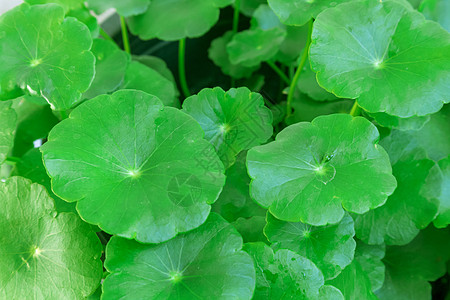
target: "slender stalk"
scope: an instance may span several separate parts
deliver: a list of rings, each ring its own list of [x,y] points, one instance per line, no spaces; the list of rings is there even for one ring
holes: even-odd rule
[[[287,101],[287,104],[286,119],[291,116],[292,112],[292,102],[296,87],[302,70],[308,58],[309,51],[309,47],[311,43],[311,37],[313,25],[313,20],[312,18],[309,22],[309,26],[308,35],[304,50],[299,64],[295,73],[294,77],[291,82],[289,89]]]
[[[124,17],[120,16],[121,29],[122,33],[123,45],[124,49],[127,53],[131,54],[131,52],[128,35],[127,26]]]
[[[102,28],[100,26],[100,32],[99,32],[102,37],[106,40],[108,40],[112,42],[115,42],[111,36]]]
[[[233,34],[236,34],[238,31],[239,22],[240,6],[240,0],[235,0],[234,9],[233,21],[233,25],[232,30]]]
[[[185,56],[186,40],[182,38],[179,42],[178,62],[179,78],[183,94],[186,98],[190,96],[191,94],[187,83],[185,69]]]
[[[14,166],[17,163],[21,160],[19,157],[8,156],[10,157],[6,157],[5,162],[5,164]]]
[[[351,109],[350,114],[351,116],[355,117],[360,115],[361,113],[361,109],[356,100],[355,101]]]
[[[236,85],[236,80],[233,78],[231,78],[231,85],[230,83],[231,88],[235,87]]]
[[[287,75],[285,75],[285,74],[275,63],[271,61],[267,61],[266,63],[276,72],[285,83],[287,83],[287,85],[290,85],[291,82]]]

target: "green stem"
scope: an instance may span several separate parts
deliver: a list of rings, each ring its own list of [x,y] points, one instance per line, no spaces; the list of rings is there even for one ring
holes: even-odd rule
[[[100,35],[106,40],[108,40],[115,43],[115,42],[111,36],[102,28],[100,26]]]
[[[240,0],[235,0],[234,9],[233,21],[233,25],[232,29],[233,35],[237,33],[238,31],[239,22],[240,6]]]
[[[313,25],[313,19],[310,19],[308,27],[309,25],[308,35],[304,50],[299,64],[289,88],[289,91],[287,100],[287,104],[286,119],[291,116],[292,112],[292,102],[297,84],[298,81],[302,70],[308,58],[309,48],[309,47],[311,43],[311,37]]]
[[[236,80],[233,78],[231,78],[231,82],[230,86],[231,84],[231,88],[234,88],[236,84]]]
[[[14,166],[17,163],[21,161],[21,158],[12,156],[7,156],[5,160],[5,164]]]
[[[361,109],[356,100],[355,101],[351,109],[350,114],[351,116],[355,117],[360,115],[361,113]]]
[[[285,76],[285,74],[275,63],[271,61],[267,61],[266,63],[276,72],[285,83],[287,83],[287,85],[290,85],[290,80],[286,74]]]
[[[189,90],[186,78],[185,67],[185,56],[186,40],[182,38],[179,42],[178,64],[179,76],[180,83],[182,90],[183,94],[186,98],[190,96],[191,96],[191,94]]]
[[[122,33],[123,45],[125,52],[131,54],[131,52],[128,35],[127,26],[124,17],[120,16],[121,29]]]

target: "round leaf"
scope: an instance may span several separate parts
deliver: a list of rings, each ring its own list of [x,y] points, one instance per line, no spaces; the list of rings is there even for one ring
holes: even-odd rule
[[[318,268],[309,260],[289,250],[283,249],[274,253],[273,250],[263,243],[252,243],[244,245],[244,250],[248,252],[253,258],[256,271],[256,288],[254,296],[254,300],[263,299],[315,299],[319,297],[319,289],[324,285],[324,279],[322,274]]]
[[[271,214],[267,214],[267,224],[264,229],[264,232],[274,249],[289,249],[311,260],[322,272],[326,280],[335,277],[353,260],[356,244],[352,237],[355,235],[353,220],[347,213],[339,223],[322,227],[309,226],[309,225],[299,222],[294,223],[281,221],[275,218]]]
[[[121,16],[127,17],[144,13],[149,5],[150,0],[106,0],[108,1],[102,0],[87,0],[87,4],[89,8],[93,10],[98,14],[100,14],[111,8],[116,9],[117,13]]]
[[[92,38],[94,38],[98,37],[100,29],[97,18],[85,7],[81,7],[83,8],[74,9],[69,11],[66,15],[66,17],[74,17],[79,21],[85,24],[88,28],[91,34]]]
[[[301,222],[317,226],[340,222],[344,215],[344,209],[360,214],[384,204],[387,198],[394,190],[396,186],[387,154],[382,147],[376,144],[379,135],[374,125],[362,117],[353,118],[348,115],[336,114],[316,118],[310,123],[297,123],[286,128],[278,134],[275,141],[266,145],[255,147],[248,152],[247,163],[249,174],[252,179],[251,186],[251,196],[264,207],[268,207],[271,213],[279,219],[292,222]]]
[[[450,155],[447,158],[440,160],[438,164],[440,173],[442,179],[441,190],[440,194],[438,198],[440,201],[439,210],[439,214],[434,221],[434,225],[439,228],[443,228],[450,224]]]
[[[95,291],[102,277],[102,263],[100,259],[102,250],[100,242],[90,226],[71,213],[63,213],[56,216],[53,201],[42,186],[32,183],[28,180],[20,177],[12,177],[0,183],[0,235],[0,270],[0,298],[5,299],[80,299],[86,297]]]
[[[369,279],[371,284],[372,290],[374,292],[381,288],[385,279],[385,264],[380,260],[384,259],[386,247],[384,244],[378,245],[369,245],[362,242],[358,240],[356,249],[355,254],[355,259],[360,265],[362,269],[367,275]]]
[[[424,228],[434,219],[438,212],[439,202],[437,198],[438,194],[429,190],[434,188],[434,174],[437,170],[435,163],[431,160],[424,158],[422,150],[417,150],[410,153],[407,152],[396,161],[391,159],[393,167],[393,173],[397,180],[398,184],[397,188],[384,205],[363,215],[355,217],[355,223],[356,233],[358,238],[369,244],[380,244],[384,242],[389,245],[403,245],[409,243],[419,232],[419,230]],[[391,145],[383,143],[387,148],[389,154]]]
[[[103,284],[104,298],[145,299],[251,299],[255,283],[255,272],[252,260],[242,249],[242,239],[233,227],[219,216],[213,213],[203,225],[196,229],[164,243],[153,245],[146,245],[116,237],[113,237],[107,245],[105,266],[111,274],[106,278]]]
[[[190,38],[202,36],[218,21],[220,8],[231,4],[233,0],[175,0],[171,1],[163,0],[152,0],[146,12],[140,15],[134,16],[128,19],[129,26],[132,33],[139,36],[142,40],[148,40],[154,38],[165,40],[177,40],[188,37]]]
[[[228,31],[221,37],[217,38],[211,42],[211,45],[208,51],[208,55],[210,59],[214,62],[214,64],[220,67],[223,73],[237,79],[245,78],[250,76],[259,66],[247,67],[243,66],[239,64],[232,64],[230,60],[229,55],[227,51],[227,45],[232,39],[234,35],[232,31]]]
[[[7,156],[13,145],[16,126],[17,116],[15,110],[11,108],[11,101],[0,101],[0,129],[1,127],[0,136],[0,164],[3,163]]]
[[[119,49],[115,43],[101,39],[94,39],[91,51],[96,56],[95,73],[95,77],[89,89],[83,94],[83,98],[90,99],[102,94],[106,94],[112,92],[117,89],[119,85],[123,82],[130,58],[127,54]]]
[[[385,112],[391,115],[407,118],[415,115],[422,116],[438,111],[444,103],[450,101],[450,91],[448,87],[450,80],[450,34],[434,22],[426,21],[421,14],[399,3],[389,1],[355,1],[341,4],[320,14],[315,21],[310,52],[312,69],[316,72],[319,84],[341,98],[358,98],[358,105],[370,112]]]
[[[435,21],[442,25],[447,31],[450,31],[450,2],[446,0],[423,0],[420,4],[419,10],[424,14],[427,19]]]
[[[88,28],[82,23],[73,18],[64,18],[64,11],[61,6],[52,4],[32,6],[23,3],[4,14],[0,17],[0,73],[0,81],[9,80],[14,81],[21,87],[28,90],[32,94],[38,94],[46,99],[54,110],[65,110],[70,108],[81,98],[81,94],[88,89],[94,76],[94,63],[95,59],[92,53],[88,51],[91,47],[92,41]]]
[[[322,101],[336,100],[337,98],[336,96],[328,92],[320,86],[317,82],[316,78],[316,74],[311,69],[309,62],[307,62],[304,66],[300,75],[297,86],[300,91],[306,94],[310,97],[315,100]]]
[[[268,2],[273,11],[277,14],[281,21],[282,22],[287,25],[294,25],[299,26],[303,25],[308,22],[311,18],[315,18],[319,13],[327,8],[336,6],[337,4],[349,1],[350,0],[323,0],[319,1],[309,0],[268,0]]]
[[[156,96],[162,101],[164,105],[176,107],[179,107],[179,101],[177,98],[177,92],[175,84],[155,70],[150,68],[145,65],[135,61],[134,61],[129,64],[125,74],[124,80],[118,89],[137,89]]]
[[[262,4],[268,3],[267,2],[267,0],[240,0],[240,7],[239,9],[240,13],[241,13],[248,17],[251,17],[256,9]]]
[[[400,130],[420,130],[430,119],[430,115],[418,117],[401,118],[389,115],[385,113],[379,112],[381,113],[368,113],[368,115],[374,119],[378,124],[384,127],[393,128]]]
[[[162,59],[156,56],[152,56],[145,55],[141,56],[133,56],[133,60],[137,61],[146,66],[156,71],[172,82],[176,85],[176,82],[174,76],[171,71],[167,66],[166,62]]]
[[[188,98],[183,102],[183,110],[197,120],[197,121],[205,132],[205,138],[213,144],[226,168],[234,164],[236,155],[242,151],[265,142],[271,137],[273,132],[272,123],[272,115],[270,110],[264,106],[264,101],[261,95],[257,93],[252,93],[249,89],[244,87],[231,89],[226,92],[219,87],[212,89],[204,89],[197,94]]]
[[[119,91],[111,95],[103,95],[85,102],[72,111],[69,118],[56,125],[50,133],[47,143],[41,147],[45,165],[52,179],[52,186],[54,193],[69,202],[78,201],[77,209],[85,221],[98,225],[107,232],[149,243],[161,242],[173,237],[179,232],[184,232],[197,227],[205,221],[210,211],[210,204],[216,200],[224,184],[223,165],[212,147],[203,137],[204,133],[199,125],[191,117],[175,108],[166,107],[155,97],[139,91]]]

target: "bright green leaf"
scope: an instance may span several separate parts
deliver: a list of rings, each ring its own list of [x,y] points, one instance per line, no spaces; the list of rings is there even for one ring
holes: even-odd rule
[[[258,66],[261,62],[269,60],[277,54],[280,46],[284,40],[286,35],[286,30],[275,26],[275,28],[264,30],[260,28],[256,28],[240,32],[233,36],[231,42],[228,43],[227,47],[227,51],[229,55],[230,62],[233,64],[239,64],[246,67],[253,67]]]
[[[434,221],[434,225],[439,228],[445,227],[450,224],[450,156],[439,161],[438,166],[439,164],[439,171],[442,179],[441,190],[440,194],[438,198],[440,202],[439,209],[439,214]]]
[[[53,192],[68,202],[78,201],[77,209],[84,220],[98,225],[106,232],[129,238],[135,238],[140,241],[156,243],[170,239],[180,232],[184,232],[197,227],[205,221],[210,211],[210,206],[217,198],[224,184],[223,165],[210,144],[203,137],[204,133],[196,121],[186,114],[174,108],[166,107],[155,97],[139,91],[117,91],[112,96],[106,95],[100,96],[85,102],[72,111],[69,118],[56,125],[50,133],[47,143],[41,147],[45,165],[52,179]]]
[[[408,118],[401,118],[394,116],[392,116],[382,112],[379,113],[368,113],[368,115],[374,119],[378,124],[384,127],[392,128],[400,130],[420,130],[430,119],[430,115],[418,117],[417,116]]]
[[[261,216],[255,216],[248,218],[244,218],[240,217],[235,221],[232,224],[241,235],[245,243],[252,242],[263,242],[267,243],[267,239],[263,233],[263,229],[266,223],[265,217]]]
[[[348,265],[352,262],[354,255],[356,244],[352,237],[355,235],[353,220],[347,213],[339,223],[320,227],[311,226],[300,222],[285,222],[274,218],[271,214],[267,214],[267,224],[264,229],[264,233],[272,244],[273,249],[288,249],[309,259],[321,270],[326,280],[335,277]]]
[[[341,291],[335,287],[333,286],[327,285],[323,285],[319,291],[319,295],[318,300],[344,300],[344,297]]]
[[[385,248],[386,248],[384,244],[378,245],[370,245],[366,244],[359,240],[358,239],[355,255],[355,259],[360,265],[362,269],[367,275],[369,279],[371,284],[372,290],[374,292],[381,288],[384,282],[385,278],[385,264],[381,261],[385,255]]]
[[[175,84],[155,70],[148,67],[136,61],[132,61],[128,66],[126,71],[124,80],[118,89],[133,89],[140,90],[158,97],[164,104],[168,106],[179,107],[179,101],[177,98],[177,92]]]
[[[433,221],[438,212],[439,201],[438,200],[439,191],[434,190],[434,174],[437,170],[437,167],[433,161],[424,157],[424,152],[420,149],[409,151],[403,150],[402,156],[397,157],[391,154],[391,161],[393,168],[393,173],[397,180],[398,184],[397,188],[384,205],[363,215],[357,216],[355,220],[356,233],[358,238],[369,244],[380,244],[384,242],[389,245],[403,245],[409,243],[418,234],[420,229],[427,227],[429,223]],[[397,146],[402,150],[403,144],[394,139],[388,139],[381,142],[389,154],[397,150]]]
[[[435,21],[442,25],[447,31],[450,31],[450,2],[446,0],[423,0],[420,5],[419,10],[424,14],[427,19]]]
[[[99,284],[102,277],[102,263],[100,259],[102,248],[100,242],[90,227],[74,214],[68,213],[56,214],[53,201],[42,186],[32,183],[28,180],[20,177],[11,177],[5,182],[0,183],[0,235],[0,251],[1,255],[0,264],[0,298],[5,299],[81,299],[93,293]]]
[[[61,5],[64,9],[66,13],[71,10],[76,9],[83,7],[84,0],[26,0],[23,2],[25,2],[31,5],[42,4],[50,4],[52,3]]]
[[[49,194],[55,201],[55,208],[58,213],[65,212],[72,212],[77,214],[74,203],[69,203],[61,199],[52,192],[51,187],[51,182],[49,177],[43,164],[42,158],[42,154],[38,148],[33,148],[24,154],[21,158],[19,162],[17,162],[13,171],[13,175],[21,176],[41,185],[45,187],[46,190]]]
[[[253,299],[315,299],[319,297],[319,289],[324,285],[324,279],[322,274],[318,268],[309,260],[289,250],[284,249],[273,252],[273,250],[263,243],[251,243],[244,245],[244,249],[253,257],[256,271],[256,289]]]
[[[16,126],[17,116],[14,109],[11,108],[11,101],[0,101],[0,129],[1,127],[0,136],[0,164],[2,164],[6,158],[11,149],[13,145]]]
[[[438,230],[431,226],[423,231],[409,244],[404,246],[392,246],[387,248],[386,255],[383,261],[386,266],[386,279],[382,288],[376,293],[380,300],[389,300],[393,299],[400,300],[422,300],[431,299],[431,286],[427,281],[434,281],[445,274],[446,270],[446,262],[450,257],[450,228]]]
[[[250,76],[255,70],[259,68],[259,65],[251,67],[246,67],[239,64],[232,64],[230,60],[229,55],[227,51],[227,44],[231,41],[233,37],[233,31],[228,31],[221,37],[217,38],[211,42],[211,45],[208,51],[208,55],[210,59],[214,62],[214,64],[220,67],[223,73],[237,79],[246,78]]]
[[[128,22],[131,32],[144,40],[148,40],[154,38],[158,38],[164,40],[177,40],[188,37],[191,38],[202,36],[218,21],[220,8],[231,4],[233,0],[175,0],[171,1],[163,0],[152,0],[146,12],[140,15],[129,18]]]
[[[69,11],[66,15],[66,16],[70,17],[74,17],[79,21],[83,23],[87,26],[91,33],[92,38],[94,38],[98,37],[100,29],[100,27],[98,23],[97,18],[91,14],[91,12],[85,7],[81,7],[83,8],[74,9]]]
[[[377,145],[379,135],[375,126],[365,119],[360,117],[353,118],[349,115],[337,114],[315,118],[311,123],[297,123],[286,128],[278,134],[275,142],[255,147],[248,152],[247,161],[249,175],[253,180],[251,184],[251,196],[264,207],[268,207],[271,213],[279,219],[294,222],[299,221],[316,226],[339,222],[344,217],[344,210],[361,214],[384,204],[388,196],[393,193],[396,185],[387,154],[381,146]]]
[[[88,89],[94,76],[94,56],[89,50],[93,41],[88,28],[82,23],[73,18],[64,18],[64,11],[61,6],[52,4],[32,6],[23,3],[4,14],[0,18],[0,75],[0,81],[9,80],[14,81],[22,88],[28,90],[32,95],[37,94],[45,98],[55,110],[65,110],[70,108],[81,98],[81,94]]]
[[[315,100],[322,101],[336,100],[338,98],[331,93],[328,92],[317,83],[316,77],[316,73],[313,72],[308,61],[304,66],[300,75],[299,80],[297,86],[299,90]]]
[[[233,88],[226,92],[217,86],[215,89],[204,89],[197,94],[188,98],[183,102],[183,110],[194,118],[200,125],[205,132],[205,137],[215,148],[226,168],[234,164],[236,155],[242,151],[265,142],[271,137],[273,132],[272,123],[272,115],[270,110],[264,106],[264,101],[261,95],[257,93],[252,93],[247,87]]]
[[[246,16],[249,17],[251,17],[256,9],[262,4],[266,4],[267,2],[267,0],[240,0],[240,12]]]
[[[341,4],[320,14],[315,21],[310,52],[312,68],[316,73],[319,84],[339,97],[358,99],[358,105],[370,112],[385,112],[391,115],[407,118],[416,115],[421,116],[436,112],[450,99],[450,90],[448,86],[450,79],[450,34],[434,22],[426,21],[421,14],[399,3],[388,1],[355,1]]]
[[[134,241],[113,237],[107,245],[105,266],[111,274],[106,278],[103,284],[104,298],[141,299],[251,299],[255,283],[255,272],[252,260],[242,249],[242,239],[232,226],[216,214],[212,213],[206,222],[198,228],[164,243],[149,245],[140,244]]]
[[[319,13],[327,8],[336,6],[337,4],[344,3],[350,0],[322,0],[318,1],[310,0],[268,0],[269,5],[278,16],[283,23],[287,25],[294,25],[299,26],[303,25],[307,22],[312,18],[316,18]]]
[[[96,60],[95,69],[95,77],[90,87],[83,95],[83,99],[90,99],[102,94],[106,94],[112,92],[117,89],[124,79],[125,75],[130,59],[128,54],[118,48],[116,44],[110,41],[102,39],[94,39],[91,51],[95,56]]]
[[[174,76],[164,60],[156,56],[143,55],[141,56],[133,56],[132,59],[139,62],[156,71],[172,82],[176,85],[176,82]]]
[[[127,17],[144,13],[147,9],[151,0],[106,0],[108,1],[102,0],[87,0],[87,6],[98,14],[100,14],[109,9],[112,8],[116,9],[117,13],[121,16]]]

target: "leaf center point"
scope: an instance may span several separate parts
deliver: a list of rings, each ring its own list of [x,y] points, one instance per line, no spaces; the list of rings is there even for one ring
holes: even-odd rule
[[[181,281],[182,280],[182,276],[181,272],[177,271],[173,271],[169,273],[170,279],[173,283],[177,283]]]
[[[383,69],[384,67],[384,65],[383,60],[379,59],[378,59],[374,61],[373,64],[374,68],[377,69]]]
[[[42,63],[42,59],[32,59],[30,62],[30,66],[33,67],[35,67],[41,64]]]
[[[129,177],[136,178],[140,177],[141,173],[140,170],[129,170],[127,173],[127,174]]]

